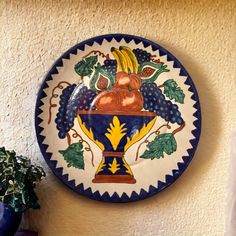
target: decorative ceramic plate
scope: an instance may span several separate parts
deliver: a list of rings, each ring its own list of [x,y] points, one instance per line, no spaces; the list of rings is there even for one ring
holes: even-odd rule
[[[53,66],[47,75],[38,95],[36,107],[36,129],[39,146],[46,161],[56,176],[71,188],[83,195],[97,200],[115,202],[125,202],[139,200],[159,192],[171,184],[179,177],[189,164],[195,152],[199,140],[201,124],[201,117],[200,106],[197,92],[190,77],[184,68],[174,56],[157,44],[143,38],[129,35],[113,34],[92,38],[76,45],[61,56]]]

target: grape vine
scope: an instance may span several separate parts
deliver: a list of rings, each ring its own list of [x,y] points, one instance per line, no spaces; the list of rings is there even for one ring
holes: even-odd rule
[[[178,110],[178,106],[170,101],[166,100],[164,94],[163,96],[162,91],[154,82],[152,83],[143,83],[140,89],[144,99],[144,109],[154,112],[159,116],[169,122],[173,123],[177,123],[178,125],[182,125],[184,121],[183,120],[180,111]]]
[[[58,107],[57,106],[57,104],[56,103],[52,103],[53,98],[56,98],[60,95],[57,93],[55,93],[56,89],[62,89],[60,90],[64,89],[64,85],[63,87],[62,84],[66,84],[67,86],[72,85],[66,81],[60,81],[62,82],[58,83],[58,85],[53,88],[51,96],[49,102],[49,113],[48,124],[52,123],[51,122],[52,112],[52,108]]]
[[[106,55],[102,52],[98,50],[93,50],[91,51],[87,54],[84,56],[82,57],[85,58],[86,58],[92,54],[101,56],[102,57],[108,59],[106,60],[110,60],[109,54],[106,54]]]
[[[73,138],[79,138],[79,142],[82,143],[84,143],[88,146],[84,148],[86,151],[91,153],[91,161],[93,168],[94,166],[94,155],[90,145],[86,140],[82,138],[82,137],[75,129],[71,129],[74,133],[72,135]]]
[[[161,133],[160,131],[163,127],[167,127],[167,129],[171,129],[171,125],[170,127],[169,122],[166,122],[168,123],[162,125],[156,130],[152,132],[146,137],[144,141],[140,143],[137,149],[135,161],[137,161],[139,156],[140,149],[143,144],[149,144],[150,142],[149,140],[151,136],[153,136],[155,134],[157,138]],[[170,134],[174,136],[174,135],[182,130],[185,126],[185,121],[183,124],[171,132]]]

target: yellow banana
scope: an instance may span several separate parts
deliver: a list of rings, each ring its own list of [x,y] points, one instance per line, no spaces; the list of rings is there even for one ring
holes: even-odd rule
[[[132,71],[133,69],[132,73],[138,73],[138,61],[135,55],[131,49],[129,47],[125,46],[120,46],[120,48],[119,48],[123,54],[127,55],[126,58],[129,57],[132,62]]]
[[[124,55],[125,54],[122,54],[120,50],[113,47],[112,46],[111,51],[112,53],[117,62],[117,72],[121,72],[122,71],[128,73],[128,68],[127,61]]]
[[[122,49],[120,50],[121,52],[125,57],[127,62],[127,66],[130,72],[130,73],[134,73],[134,69],[132,61],[130,57],[129,56],[129,55],[126,50]]]

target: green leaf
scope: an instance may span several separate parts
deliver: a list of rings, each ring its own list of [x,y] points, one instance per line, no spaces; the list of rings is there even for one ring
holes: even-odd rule
[[[0,199],[7,205],[11,206],[15,212],[21,212],[29,208],[38,208],[39,205],[37,197],[34,191],[35,185],[36,187],[36,182],[39,182],[45,174],[45,173],[41,167],[32,164],[30,159],[26,157],[22,156],[17,156],[15,152],[6,150],[3,146],[0,150]]]
[[[155,139],[149,143],[148,143],[147,147],[148,149],[139,157],[141,158],[154,160],[152,159],[159,159],[160,157],[164,157],[164,153],[168,154],[169,155],[176,151],[177,149],[177,144],[174,135],[171,133],[164,133],[166,134],[161,134],[155,137]]]
[[[97,60],[97,56],[93,56],[86,58],[80,61],[76,64],[74,68],[77,74],[81,76],[86,76],[90,75],[93,71],[93,68],[95,64],[96,64],[98,59]]]
[[[184,95],[183,91],[173,79],[170,79],[164,82],[164,93],[170,100],[174,99],[176,102],[180,103],[184,103],[185,93]]]
[[[95,65],[95,72],[92,77],[90,81],[90,89],[91,89],[96,92],[100,92],[106,90],[110,90],[113,86],[115,82],[115,79],[113,75],[108,72],[104,70],[100,64],[99,62],[96,67]],[[105,83],[99,83],[100,80],[103,81],[105,80]]]
[[[84,168],[83,145],[82,143],[73,143],[65,150],[60,150],[59,153],[61,153],[63,155],[64,159],[67,163],[68,168],[69,167],[73,167],[81,169],[85,169]]]

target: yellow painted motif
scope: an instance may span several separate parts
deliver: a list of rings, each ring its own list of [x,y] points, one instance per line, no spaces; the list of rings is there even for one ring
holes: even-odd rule
[[[127,128],[124,128],[125,124],[126,123],[121,124],[117,116],[114,116],[113,119],[112,123],[110,123],[110,128],[107,128],[108,133],[105,134],[107,138],[108,138],[111,143],[114,150],[116,150],[119,144],[122,137],[126,135],[126,132],[123,132],[127,130]]]
[[[125,160],[126,159],[123,159],[124,165],[127,170],[126,169],[126,173],[127,173],[133,176],[133,175],[132,171],[130,167]]]
[[[110,167],[108,169],[114,174],[119,170],[121,169],[119,168],[120,164],[118,164],[116,158],[114,158],[112,164],[109,164]]]
[[[145,123],[143,126],[140,130],[141,131],[137,130],[136,129],[136,133],[132,136],[131,140],[128,136],[127,138],[127,142],[124,149],[125,151],[131,146],[135,143],[140,140],[150,131],[154,124],[156,120],[156,116],[154,119],[150,121],[147,125]]]
[[[99,165],[97,170],[96,174],[100,173],[100,172],[104,170],[102,169],[106,166],[104,157],[102,157],[102,160]]]
[[[77,118],[80,126],[82,130],[89,138],[90,139],[95,143],[96,143],[98,147],[102,150],[104,150],[104,145],[100,142],[99,141],[94,139],[94,135],[91,128],[90,129],[90,130],[87,129],[85,125],[82,121],[79,115],[78,114]]]

